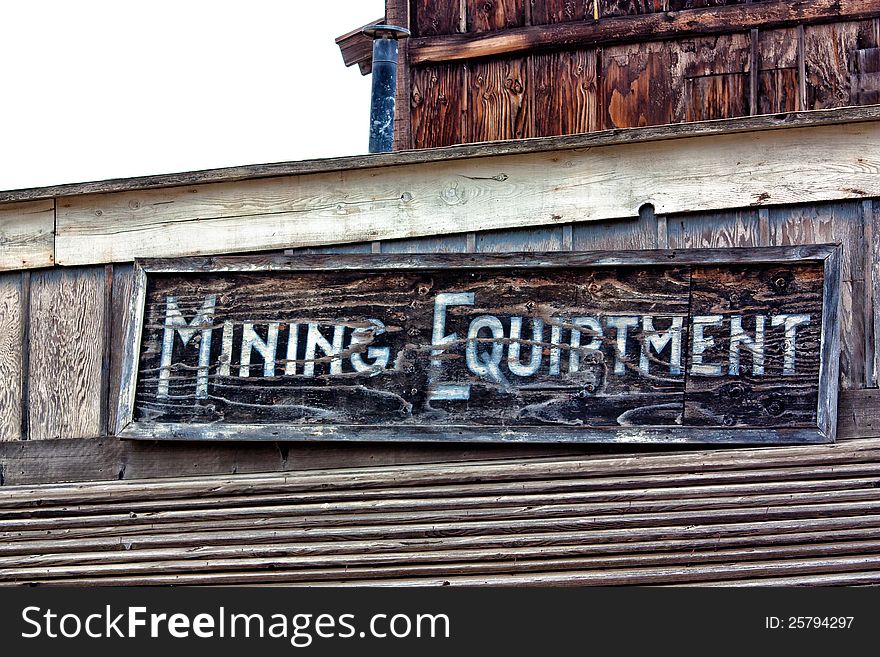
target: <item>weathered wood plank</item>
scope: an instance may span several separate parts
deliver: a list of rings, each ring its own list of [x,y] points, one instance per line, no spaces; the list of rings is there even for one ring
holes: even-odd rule
[[[22,292],[21,274],[0,274],[0,441],[20,440],[22,427],[21,413],[23,404],[22,395],[23,365],[22,358],[23,336],[23,311],[25,307]]]
[[[508,29],[497,33],[454,35],[412,40],[410,54],[412,63],[444,62],[513,54],[540,48],[578,48],[643,41],[649,39],[666,39],[698,35],[743,32],[753,28],[766,29],[839,19],[842,15],[854,19],[875,17],[880,14],[875,0],[803,0],[795,3],[785,1],[739,4],[734,6],[701,8],[678,13],[654,12],[638,15],[607,17],[598,21],[588,20]]]
[[[861,79],[855,80],[860,59],[859,50],[876,48],[880,45],[873,21],[860,21],[807,26],[805,30],[805,62],[807,81],[807,109],[818,109],[851,105],[862,99],[855,97],[861,93]]]
[[[101,389],[105,316],[104,307],[105,279],[103,266],[78,270],[51,270],[32,275],[29,329],[29,370],[28,374],[30,439],[37,440],[56,438],[84,438],[97,436],[100,432]]]
[[[467,32],[470,34],[498,30],[506,30],[524,25],[525,11],[525,5],[528,0],[465,0]]]
[[[594,0],[531,0],[531,25],[542,25],[577,21],[593,17],[593,10]]]
[[[597,50],[591,49],[533,55],[535,76],[534,81],[535,97],[541,101],[535,106],[535,136],[561,135],[590,132],[598,129]]]
[[[775,30],[759,30],[759,40],[757,49],[759,78],[757,108],[758,114],[771,114],[798,110],[801,105],[798,63],[798,31],[794,28]]]
[[[54,262],[54,244],[55,206],[53,199],[44,201],[23,202],[0,206],[0,271],[24,269],[51,266]]]
[[[760,246],[760,230],[758,212],[754,210],[738,210],[725,212],[700,214],[690,214],[667,217],[668,243],[670,248],[719,248]]]
[[[459,66],[441,66],[410,68],[411,82],[411,114],[413,146],[417,148],[432,148],[457,144],[462,141],[461,134],[463,68]]]
[[[460,20],[460,3],[456,1],[442,0],[411,0],[411,16],[413,28],[413,35],[419,37],[453,34],[457,32]]]
[[[188,255],[390,239],[465,232],[473,227],[473,218],[479,215],[482,229],[522,227],[638,216],[639,207],[650,202],[658,214],[880,196],[880,123],[861,123],[841,126],[706,137],[595,149],[491,157],[407,166],[381,171],[363,170],[212,185],[67,198],[59,202],[56,245],[57,262],[65,265],[130,260],[136,257]]]
[[[572,148],[585,148],[625,143],[635,143],[700,135],[731,134],[760,130],[874,121],[880,119],[880,108],[866,106],[792,113],[781,116],[774,115],[736,118],[697,123],[658,126],[516,141],[474,145],[464,144],[442,150],[430,149],[267,164],[240,166],[181,173],[128,178],[5,191],[0,191],[0,203],[48,199],[57,197],[164,188],[218,182],[228,182],[285,176],[425,163],[505,154],[542,152]]]
[[[503,59],[473,62],[469,65],[466,130],[466,140],[472,142],[478,142],[509,139],[520,139],[534,136],[530,115],[528,85],[534,83],[528,79],[526,59]]]

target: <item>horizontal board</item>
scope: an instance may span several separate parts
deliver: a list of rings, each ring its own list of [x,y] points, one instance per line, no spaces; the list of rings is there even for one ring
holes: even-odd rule
[[[54,247],[55,205],[53,199],[39,201],[14,203],[0,206],[0,271],[27,269],[51,266],[54,262]]]
[[[132,308],[119,421],[122,436],[154,439],[172,436],[215,440],[240,438],[329,439],[597,442],[790,442],[834,439],[821,409],[836,378],[830,367],[820,382],[820,359],[836,359],[837,250],[831,247],[749,251],[697,250],[678,255],[661,252],[621,252],[612,256],[617,266],[602,265],[600,252],[530,255],[318,256],[229,259],[215,266],[200,260],[148,263],[139,273]]]
[[[469,231],[477,216],[483,230],[558,224],[638,216],[640,207],[650,203],[658,214],[878,196],[880,192],[880,159],[880,123],[869,122],[847,125],[687,138],[638,144],[405,165],[381,170],[365,169],[180,188],[64,198],[58,203],[56,258],[60,264],[125,261],[138,257],[192,255],[417,237]]]

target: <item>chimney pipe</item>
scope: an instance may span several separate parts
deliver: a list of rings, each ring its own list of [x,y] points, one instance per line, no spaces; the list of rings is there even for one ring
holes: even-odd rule
[[[363,33],[373,40],[371,110],[370,116],[369,153],[391,152],[393,145],[397,64],[398,60],[398,47],[397,40],[410,36],[410,31],[401,27],[389,25],[371,25],[363,29]]]

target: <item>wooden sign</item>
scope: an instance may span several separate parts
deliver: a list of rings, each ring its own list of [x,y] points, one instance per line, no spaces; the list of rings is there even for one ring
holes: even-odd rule
[[[232,257],[138,262],[118,420],[123,438],[175,439],[601,442],[803,443],[834,440],[838,362],[838,246],[782,248],[599,253]]]

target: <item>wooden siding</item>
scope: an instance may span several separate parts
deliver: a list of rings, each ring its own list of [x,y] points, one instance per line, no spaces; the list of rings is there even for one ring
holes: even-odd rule
[[[461,233],[478,228],[486,230],[637,217],[641,207],[650,203],[657,214],[712,211],[742,207],[872,197],[880,195],[880,178],[876,173],[880,148],[880,121],[844,125],[759,131],[746,134],[704,136],[593,148],[560,149],[539,153],[500,155],[449,161],[434,161],[391,168],[375,168],[173,188],[66,197],[58,200],[55,245],[57,262],[66,266],[129,261],[136,257],[163,257],[275,249]]]
[[[857,0],[845,3],[814,0],[794,9],[789,2],[765,2],[758,7],[737,1],[651,0],[643,2],[538,0],[530,2],[461,3],[465,18],[461,19],[457,3],[421,1],[412,5],[414,32],[402,81],[430,79],[432,89],[447,90],[438,98],[413,83],[410,101],[411,141],[397,144],[397,148],[425,148],[480,141],[578,133],[606,129],[680,123],[752,115],[880,103],[880,20],[864,16],[880,14],[880,7]],[[446,16],[446,28],[421,34],[418,21],[433,23],[438,15]],[[811,20],[835,20],[839,22],[815,24]],[[468,100],[458,103],[454,93]]]

